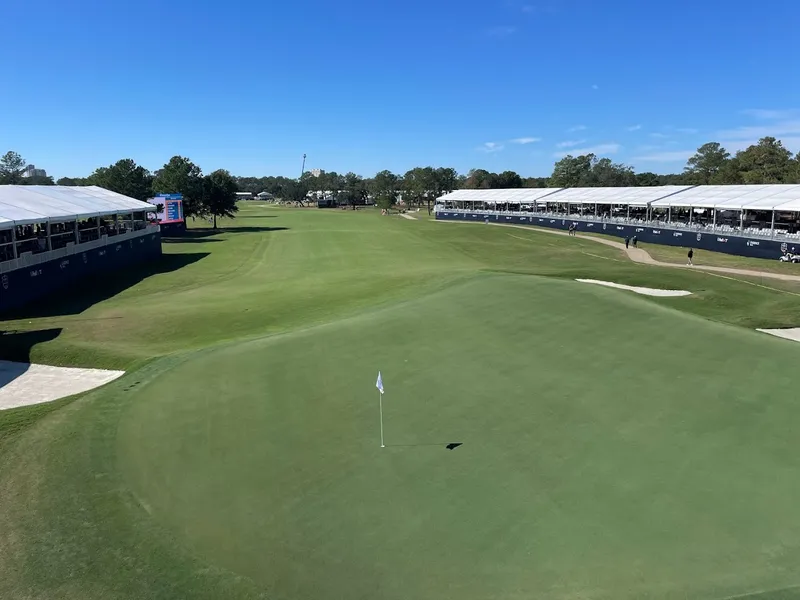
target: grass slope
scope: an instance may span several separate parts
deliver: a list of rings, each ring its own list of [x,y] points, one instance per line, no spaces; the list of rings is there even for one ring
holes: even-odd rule
[[[697,273],[633,265],[610,247],[533,232],[382,218],[370,212],[279,211],[249,206],[232,230],[167,245],[169,255],[204,254],[172,272],[155,274],[109,299],[75,313],[57,314],[47,307],[10,325],[23,333],[57,329],[61,335],[33,346],[29,354],[42,360],[134,367],[136,371],[94,393],[52,410],[23,409],[0,415],[0,598],[130,598],[669,597],[716,597],[791,586],[798,581],[796,428],[799,414],[791,392],[799,346],[713,321],[750,325],[800,323],[796,296]],[[694,291],[695,297],[654,300],[568,281],[576,276]],[[388,449],[377,448],[375,369],[385,370]],[[465,443],[451,453],[442,447],[448,441]]]

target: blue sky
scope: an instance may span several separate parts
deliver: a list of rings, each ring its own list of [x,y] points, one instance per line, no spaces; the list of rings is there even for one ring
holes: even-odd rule
[[[31,5],[18,2],[4,6],[0,32],[8,56],[0,81],[0,150],[13,149],[54,176],[85,176],[97,167],[127,156],[154,170],[175,154],[189,156],[206,171],[225,167],[236,175],[299,174],[303,152],[308,154],[307,167],[372,174],[384,167],[399,172],[423,165],[517,171],[523,175],[548,175],[559,153],[592,151],[635,166],[639,171],[680,172],[688,155],[704,141],[719,140],[731,151],[745,147],[764,135],[775,135],[796,153],[800,148],[800,76],[796,38],[800,1],[781,0],[759,3],[741,0],[636,0],[429,0],[264,2],[187,0],[119,2],[44,0]]]

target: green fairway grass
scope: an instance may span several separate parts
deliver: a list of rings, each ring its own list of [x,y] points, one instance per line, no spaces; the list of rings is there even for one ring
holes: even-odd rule
[[[621,251],[588,240],[515,229],[382,217],[375,211],[290,210],[248,205],[218,234],[197,228],[185,240],[164,242],[168,269],[151,268],[101,301],[89,294],[66,309],[44,304],[3,325],[17,341],[3,350],[44,362],[127,368],[128,375],[79,399],[0,413],[0,598],[351,598],[484,598],[724,598],[767,591],[758,598],[800,597],[800,541],[797,374],[800,345],[752,331],[755,327],[800,326],[800,300],[789,286],[766,289],[752,281],[630,263]],[[653,298],[576,282],[577,277],[693,292],[686,298]],[[380,448],[376,374],[383,371],[386,448]]]
[[[694,265],[703,265],[755,270],[794,275],[800,275],[800,264],[780,262],[777,256],[772,260],[744,257],[721,253],[695,249],[693,259]],[[680,264],[686,264],[688,248],[668,246],[655,244],[640,244],[639,247],[644,248],[656,261]]]

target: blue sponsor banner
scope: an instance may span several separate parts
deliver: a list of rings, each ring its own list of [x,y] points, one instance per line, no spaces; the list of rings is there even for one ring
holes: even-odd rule
[[[183,198],[182,194],[178,193],[174,194],[158,194],[154,197],[157,199],[166,200],[182,200]]]
[[[576,230],[615,236],[622,238],[636,236],[640,242],[707,250],[741,256],[777,260],[787,250],[791,250],[792,244],[772,239],[748,238],[704,231],[685,230],[635,225],[623,225],[615,223],[578,221],[563,218],[493,214],[493,215],[439,211],[435,217],[440,220],[464,220],[497,223],[525,225],[567,230],[571,224],[576,225]],[[800,249],[800,241],[796,246]]]

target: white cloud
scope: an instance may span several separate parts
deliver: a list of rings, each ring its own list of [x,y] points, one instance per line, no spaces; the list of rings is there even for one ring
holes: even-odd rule
[[[788,136],[800,134],[800,120],[785,120],[771,124],[758,126],[746,126],[724,130],[717,132],[717,136],[721,139],[731,139],[735,140],[752,139],[758,139],[769,136],[780,138],[783,136]]]
[[[517,138],[510,140],[511,143],[518,144],[528,144],[537,142],[541,141],[541,138],[533,137],[520,137],[522,138]]]
[[[599,86],[596,84],[594,84],[591,86],[593,90],[599,90]]]
[[[637,125],[630,126],[625,129],[630,132],[637,131],[642,129],[642,125],[641,124],[637,124]]]
[[[587,142],[586,138],[579,140],[568,140],[557,143],[555,147],[562,148],[568,148],[578,146]]]
[[[743,114],[761,120],[769,120],[790,119],[796,116],[800,113],[800,110],[794,109],[783,110],[767,109],[748,109],[741,111]]]
[[[511,35],[516,32],[516,27],[510,26],[496,26],[487,30],[488,35],[496,37],[506,37]]]
[[[484,152],[489,153],[497,152],[503,150],[504,146],[501,144],[494,142],[486,142],[478,149]]]
[[[670,137],[668,134],[661,133],[657,132],[655,132],[650,134],[650,138],[651,137],[658,139],[666,139]]]
[[[584,125],[577,125],[572,127],[567,130],[568,132],[572,132],[583,131],[587,129],[588,128]]]
[[[615,143],[604,143],[592,147],[578,148],[574,148],[568,151],[562,151],[554,153],[553,156],[557,158],[562,158],[569,154],[575,156],[590,154],[600,155],[599,156],[617,153],[623,147],[619,144]]]
[[[692,128],[677,128],[676,131],[681,133],[688,134],[696,134],[698,133],[698,129]]]
[[[632,157],[631,161],[650,162],[684,162],[691,156],[695,154],[695,150],[682,150],[680,151],[669,151],[655,152],[650,154]]]

